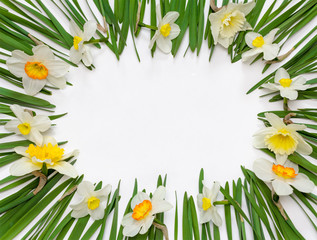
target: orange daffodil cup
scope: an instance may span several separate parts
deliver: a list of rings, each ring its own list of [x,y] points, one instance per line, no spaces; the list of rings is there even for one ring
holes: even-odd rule
[[[18,147],[14,148],[15,152],[21,155],[22,157],[11,165],[10,170],[11,175],[16,176],[22,176],[29,173],[42,169],[44,162],[46,165],[47,169],[53,169],[60,173],[68,176],[74,178],[78,176],[77,172],[73,165],[64,160],[77,156],[79,152],[76,150],[68,154],[64,154],[64,149],[59,147],[55,139],[46,135],[43,139],[42,145],[36,145],[31,144],[27,147]]]
[[[131,207],[134,211],[125,215],[122,221],[123,229],[123,235],[128,237],[132,237],[138,234],[145,234],[149,229],[152,225],[156,214],[170,210],[173,206],[165,200],[166,191],[165,187],[161,186],[156,189],[151,199],[146,193],[142,192],[137,193],[133,198],[131,202]]]
[[[262,158],[255,161],[253,165],[253,169],[256,176],[265,182],[272,183],[272,186],[277,195],[283,196],[286,195],[290,195],[293,191],[292,186],[302,192],[308,193],[313,191],[315,185],[307,176],[301,173],[298,173],[298,165],[288,160],[288,156],[294,153],[295,151],[304,155],[310,155],[312,152],[312,148],[302,137],[297,131],[305,130],[306,126],[301,124],[294,124],[294,123],[286,125],[278,116],[272,113],[266,113],[265,116],[272,127],[267,127],[257,132],[254,136],[254,146],[257,148],[266,148],[275,153],[276,159],[276,164]]]
[[[256,176],[265,182],[272,183],[272,186],[277,195],[282,196],[293,194],[293,190],[291,186],[295,187],[299,191],[309,193],[313,191],[315,186],[313,182],[305,175],[301,173],[297,173],[299,169],[297,164],[291,162],[291,161],[287,160],[284,165],[276,164],[262,158],[255,161],[253,165],[253,169]]]
[[[54,54],[48,46],[44,45],[39,45],[32,48],[33,53],[34,54],[30,56],[23,52],[19,50],[14,50],[11,57],[6,61],[7,66],[10,72],[16,76],[22,78],[22,82],[25,92],[29,95],[34,95],[38,93],[48,82],[58,88],[65,88],[66,84],[66,80],[65,76],[69,70],[69,64],[61,60],[56,60]]]

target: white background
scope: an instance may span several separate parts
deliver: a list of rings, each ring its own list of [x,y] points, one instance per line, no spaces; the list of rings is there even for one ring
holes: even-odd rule
[[[205,169],[205,179],[211,182],[219,181],[223,187],[225,182],[235,180],[243,176],[240,169],[241,165],[251,169],[255,159],[266,155],[252,147],[252,135],[264,125],[257,118],[258,112],[282,109],[282,103],[268,103],[268,98],[258,98],[266,91],[258,90],[247,96],[245,92],[266,75],[260,74],[264,65],[260,61],[251,66],[240,62],[232,64],[225,48],[217,46],[209,63],[209,51],[204,41],[199,58],[189,50],[183,58],[188,42],[187,34],[175,59],[157,50],[153,59],[148,48],[150,37],[149,29],[143,29],[136,41],[141,60],[140,64],[135,54],[130,35],[125,49],[118,62],[112,52],[104,46],[101,50],[93,49],[95,70],[89,71],[83,66],[72,68],[67,77],[73,86],[60,91],[55,91],[52,97],[42,96],[57,106],[56,114],[67,112],[67,116],[53,122],[58,125],[48,132],[59,141],[68,140],[69,142],[65,147],[66,152],[76,149],[81,150],[76,166],[80,174],[85,174],[85,180],[96,182],[102,180],[104,184],[110,183],[114,189],[121,178],[121,186],[120,217],[122,215],[133,189],[134,179],[138,179],[140,189],[146,189],[148,193],[155,190],[158,174],[167,175],[167,200],[175,204],[175,190],[178,196],[179,216],[181,220],[182,198],[185,190],[196,199],[198,191],[198,176],[201,168]],[[300,209],[288,198],[283,197],[282,201],[293,221],[303,235],[308,239],[316,239],[317,234]],[[173,237],[174,209],[165,215],[169,231]],[[305,34],[296,34],[281,52],[284,53]],[[315,107],[317,102],[300,102],[300,106]],[[220,229],[222,239],[226,239],[226,229],[224,224]],[[8,167],[4,167],[0,174],[1,178],[8,175]],[[223,216],[223,207],[219,206],[219,212]],[[234,227],[234,235],[238,237]],[[291,107],[298,106],[291,103]],[[181,222],[179,231],[181,235]],[[276,66],[269,70],[275,70]]]

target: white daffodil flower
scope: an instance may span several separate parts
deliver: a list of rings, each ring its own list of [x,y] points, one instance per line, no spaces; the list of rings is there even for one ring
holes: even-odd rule
[[[291,186],[295,187],[298,191],[308,193],[312,192],[315,186],[313,182],[305,175],[301,173],[298,173],[298,165],[290,161],[286,161],[284,165],[276,165],[271,162],[267,160],[262,158],[255,161],[253,165],[253,169],[256,176],[265,182],[272,183],[273,188],[277,195],[282,196],[288,195],[292,194],[293,190]]]
[[[95,187],[92,183],[87,181],[83,181],[78,185],[77,189],[77,193],[82,199],[79,203],[70,205],[70,206],[73,210],[71,214],[72,218],[81,218],[86,216],[89,214],[92,218],[94,220],[99,220],[103,218],[104,216],[104,211],[105,207],[104,203],[106,202],[111,191],[111,185],[107,185],[103,188],[99,190],[95,191]]]
[[[78,149],[68,154],[64,154],[64,149],[60,148],[57,144],[56,140],[52,137],[44,136],[42,145],[38,146],[31,144],[27,147],[18,147],[14,148],[15,152],[23,156],[22,158],[16,161],[11,165],[10,170],[10,174],[14,176],[22,176],[31,172],[42,169],[44,163],[46,163],[47,169],[53,169],[60,173],[68,176],[72,178],[77,177],[77,172],[73,165],[64,160],[78,155]]]
[[[308,86],[310,85],[305,85],[306,81],[306,79],[305,78],[300,76],[295,79],[290,79],[290,77],[288,73],[284,68],[279,68],[281,69],[278,69],[275,75],[274,83],[267,83],[262,85],[263,87],[273,91],[280,91],[281,98],[282,97],[290,99],[288,100],[293,100],[297,99],[298,95],[297,89],[298,90],[305,90],[310,87]]]
[[[250,2],[245,4],[239,3],[229,3],[218,11],[209,15],[209,20],[211,24],[211,29],[214,41],[215,44],[220,43],[223,47],[228,48],[231,43],[232,43],[235,36],[239,31],[243,31],[252,29],[251,25],[246,21],[246,17],[251,11],[255,7],[255,2]]]
[[[88,46],[84,44],[85,41],[89,41],[93,36],[97,30],[97,26],[96,22],[92,21],[89,21],[85,23],[83,27],[84,31],[81,30],[73,20],[71,20],[70,23],[70,32],[73,37],[73,45],[70,50],[70,61],[76,64],[77,64],[82,60],[85,65],[88,66],[92,65],[93,61],[93,59]]]
[[[150,42],[149,48],[152,49],[153,46],[156,41],[158,48],[165,53],[170,53],[172,48],[172,42],[171,40],[175,39],[179,34],[180,33],[180,29],[178,25],[174,23],[177,19],[179,17],[179,13],[174,11],[168,12],[163,18],[162,20],[161,16],[161,12],[160,7],[161,6],[157,5],[156,9],[158,21],[158,28]]]
[[[201,224],[206,223],[210,221],[212,221],[215,225],[220,226],[222,225],[222,220],[216,208],[213,204],[216,200],[218,194],[220,190],[220,184],[217,182],[214,183],[211,189],[207,187],[205,182],[203,182],[203,192],[202,194],[198,194],[197,198],[197,202],[200,215],[200,222]]]
[[[161,186],[156,189],[153,195],[152,200],[146,193],[142,192],[137,193],[133,198],[131,202],[131,207],[134,211],[131,213],[129,213],[124,216],[122,221],[123,229],[123,235],[128,237],[132,237],[138,234],[145,234],[149,229],[151,227],[156,214],[170,210],[173,206],[171,204],[164,200],[166,193],[165,187]]]
[[[247,61],[251,59],[253,57],[263,52],[263,56],[264,60],[271,60],[277,57],[277,56],[279,52],[280,48],[278,44],[273,44],[274,38],[279,29],[274,29],[271,31],[265,36],[264,37],[258,33],[252,32],[248,32],[245,37],[246,44],[252,49],[247,51],[242,54],[242,61]]]
[[[283,165],[287,159],[288,155],[294,153],[295,151],[301,154],[308,155],[312,154],[312,148],[302,137],[297,131],[305,130],[306,126],[301,124],[293,124],[285,125],[283,121],[276,115],[272,113],[265,113],[265,118],[270,122],[271,127],[267,127],[261,130],[254,134],[254,140],[253,145],[257,148],[267,148],[275,153],[276,157],[277,163]]]
[[[10,120],[10,121],[6,123],[5,128],[7,130],[11,132],[13,132],[17,134],[21,134],[27,139],[33,142],[37,145],[41,145],[43,141],[43,137],[41,133],[46,131],[50,128],[51,124],[50,120],[47,116],[39,115],[33,117],[29,112],[24,111],[24,109],[18,105],[15,104],[10,107],[12,111],[15,115],[17,119]]]
[[[45,45],[39,45],[32,48],[32,50],[34,55],[30,56],[23,52],[19,50],[14,50],[11,57],[7,59],[6,64],[10,72],[16,76],[22,78],[22,83],[26,93],[29,95],[34,95],[40,91],[46,84],[48,82],[55,86],[59,88],[65,88],[66,84],[66,80],[65,76],[69,69],[69,65],[63,61],[59,60],[55,60],[55,56],[49,47]]]

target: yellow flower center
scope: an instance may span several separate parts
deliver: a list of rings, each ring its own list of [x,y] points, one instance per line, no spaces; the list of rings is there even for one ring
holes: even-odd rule
[[[17,126],[19,130],[21,133],[21,134],[26,135],[28,135],[30,133],[31,129],[31,128],[30,124],[25,122],[25,123],[20,124]]]
[[[95,197],[90,197],[88,200],[88,204],[87,202],[88,207],[90,210],[94,210],[99,207],[100,203],[100,199],[99,199]]]
[[[81,37],[77,36],[75,36],[73,40],[73,42],[75,50],[78,50],[79,47],[79,43],[83,40]]]
[[[222,19],[222,23],[226,25],[226,26],[231,25],[232,25],[232,18],[231,20],[232,14],[230,13],[226,14]]]
[[[291,87],[290,86],[292,82],[292,80],[288,78],[284,79],[286,78],[283,78],[279,80],[279,82],[281,85],[282,86],[285,88],[287,87]]]
[[[255,47],[259,48],[263,46],[264,44],[264,40],[262,36],[260,36],[256,37],[252,42],[252,45]]]
[[[40,146],[35,146],[32,144],[31,143],[26,151],[30,156],[30,158],[33,158],[34,157],[39,160],[44,161],[48,159],[50,159],[52,163],[52,165],[57,162],[60,161],[64,153],[64,149],[61,148],[56,145],[54,146],[50,143],[46,144],[48,145]]]
[[[294,169],[293,168],[285,167],[281,165],[278,164],[278,165],[273,164],[272,169],[273,172],[277,175],[286,179],[294,178],[299,174],[296,174]]]
[[[160,31],[161,34],[165,37],[169,36],[170,34],[171,28],[170,24],[163,24],[165,25],[161,26]]]
[[[28,76],[33,79],[43,80],[44,78],[45,80],[48,75],[48,69],[40,62],[27,62],[25,65],[25,71]]]
[[[135,208],[133,210],[132,218],[139,221],[140,220],[144,219],[149,214],[152,209],[152,205],[151,201],[147,200],[144,200],[143,202],[135,206]]]
[[[211,201],[209,198],[205,198],[205,196],[202,200],[203,204],[202,206],[204,211],[208,210],[211,206],[212,206]]]
[[[289,131],[288,129],[282,128],[273,135],[272,136],[268,136],[265,140],[265,144],[267,145],[270,150],[277,154],[292,154],[296,149],[298,142],[296,139],[295,140]]]

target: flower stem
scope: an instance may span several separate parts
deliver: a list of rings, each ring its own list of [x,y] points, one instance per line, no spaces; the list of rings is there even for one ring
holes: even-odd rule
[[[103,42],[108,42],[108,37],[106,38],[96,39],[88,40],[90,41],[85,41],[84,44],[93,44]]]
[[[290,111],[290,108],[288,106],[288,99],[284,97],[283,104],[284,111]]]
[[[141,22],[138,23],[139,26],[148,28],[152,30],[158,30],[158,28],[154,26],[148,25]]]
[[[227,200],[223,200],[221,201],[216,201],[212,204],[215,205],[230,205],[229,201]]]

